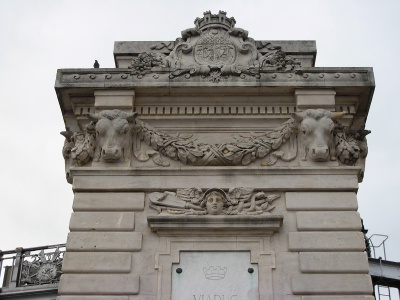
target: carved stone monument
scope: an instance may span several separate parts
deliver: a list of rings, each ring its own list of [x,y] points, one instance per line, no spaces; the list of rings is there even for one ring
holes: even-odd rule
[[[364,166],[367,150],[365,123],[374,89],[372,68],[315,68],[316,47],[314,41],[254,41],[246,30],[236,27],[236,20],[222,11],[217,14],[206,12],[194,21],[196,27],[184,30],[176,41],[140,42],[115,42],[114,53],[116,69],[62,69],[57,72],[56,89],[66,126],[63,152],[66,176],[74,191],[73,210],[57,300],[182,300],[275,300],[284,299],[325,300],[332,299],[373,300],[372,289],[360,217],[357,211],[357,188],[364,175]]]

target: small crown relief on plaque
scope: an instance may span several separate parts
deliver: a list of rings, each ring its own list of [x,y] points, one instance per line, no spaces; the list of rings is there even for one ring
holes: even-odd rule
[[[206,279],[213,280],[219,280],[224,279],[227,272],[227,267],[215,266],[211,266],[209,267],[204,267],[203,270],[204,274]]]

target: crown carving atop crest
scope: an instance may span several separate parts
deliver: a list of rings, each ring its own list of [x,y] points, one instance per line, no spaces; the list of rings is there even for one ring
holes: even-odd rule
[[[212,14],[211,11],[207,11],[203,13],[204,17],[202,18],[196,18],[194,22],[195,26],[196,24],[196,29],[202,31],[208,28],[223,28],[229,31],[229,30],[233,29],[236,23],[235,19],[233,17],[227,18],[225,10],[224,12],[220,10],[218,14]]]
[[[204,274],[207,279],[213,280],[217,280],[222,279],[225,277],[227,270],[227,268],[225,267],[215,266],[211,266],[208,268],[204,267],[203,270]]]

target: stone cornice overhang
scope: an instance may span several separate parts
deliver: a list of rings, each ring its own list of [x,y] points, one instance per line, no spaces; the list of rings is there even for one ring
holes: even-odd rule
[[[183,76],[170,78],[169,68],[160,68],[156,71],[143,75],[131,75],[129,69],[106,68],[102,69],[58,69],[55,87],[62,112],[71,111],[70,95],[93,96],[94,90],[109,89],[134,89],[137,95],[168,96],[191,95],[244,95],[248,96],[274,94],[293,94],[295,89],[321,89],[325,88],[334,89],[337,95],[354,95],[360,97],[357,113],[367,115],[369,110],[375,86],[374,76],[372,68],[340,68],[332,67],[326,68],[315,67],[311,68],[305,68],[295,73],[290,73],[271,71],[263,71],[258,78],[248,75],[241,77],[230,76],[229,78],[224,78],[218,83],[210,82],[208,78],[197,76],[187,78]]]

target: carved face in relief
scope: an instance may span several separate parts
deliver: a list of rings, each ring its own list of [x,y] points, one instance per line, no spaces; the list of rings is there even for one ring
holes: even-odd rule
[[[213,215],[217,215],[222,214],[223,209],[224,205],[224,197],[221,193],[214,191],[213,191],[206,196],[206,209],[208,214]]]

